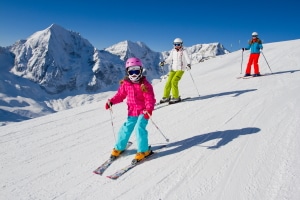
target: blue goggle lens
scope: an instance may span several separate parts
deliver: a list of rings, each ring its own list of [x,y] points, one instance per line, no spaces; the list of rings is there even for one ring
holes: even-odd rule
[[[128,71],[129,76],[130,75],[135,75],[133,74],[139,75],[141,72],[141,70],[132,70]]]

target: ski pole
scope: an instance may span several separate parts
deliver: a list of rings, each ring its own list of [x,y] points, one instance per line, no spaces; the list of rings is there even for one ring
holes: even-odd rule
[[[199,98],[200,96],[200,95],[197,87],[191,73],[190,70],[188,70],[194,85],[197,91]]]
[[[163,76],[165,75],[164,65],[162,66],[160,66],[162,70]]]
[[[169,139],[167,138],[166,137],[163,133],[154,122],[152,119],[151,114],[150,116],[149,112],[146,111],[146,113],[153,124],[165,139],[167,143],[168,141],[169,143]]]
[[[160,79],[160,81],[162,81],[166,79],[167,75],[164,68],[164,65],[160,66],[159,64],[162,74],[162,75]],[[163,61],[161,61],[165,63],[164,64],[166,63]]]
[[[165,80],[166,76],[164,68],[164,66],[161,66],[162,73],[161,80],[159,81],[161,81]]]
[[[113,118],[113,114],[112,107],[109,103],[110,109],[109,107],[111,120],[112,128],[113,132],[115,141],[116,143],[116,138],[114,129]]]
[[[191,66],[190,66],[190,70],[188,70],[194,85],[197,91],[199,98],[200,96],[200,94],[194,80],[190,71],[191,70]],[[190,65],[191,65],[193,59],[192,58],[192,53],[190,57],[190,63],[191,61]]]
[[[242,70],[243,58],[243,50],[242,53],[242,57],[241,66],[241,70],[240,74],[242,74]]]
[[[265,57],[263,53],[263,51],[261,51],[262,54],[271,72],[272,73],[273,73]]]

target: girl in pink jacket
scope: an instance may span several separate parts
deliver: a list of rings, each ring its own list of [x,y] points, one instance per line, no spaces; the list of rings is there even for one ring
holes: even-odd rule
[[[146,129],[148,122],[149,117],[151,116],[156,102],[152,85],[147,81],[146,77],[142,75],[143,67],[141,60],[137,58],[129,58],[126,62],[126,72],[127,76],[120,82],[120,86],[116,94],[112,98],[108,100],[105,106],[106,109],[109,109],[112,105],[123,102],[124,99],[127,98],[128,114],[127,120],[121,127],[118,133],[117,140],[113,150],[111,154],[111,159],[117,158],[125,149],[131,135],[135,127],[137,143],[137,153],[134,158],[132,162],[138,162],[143,159],[151,153],[148,142],[148,132]]]

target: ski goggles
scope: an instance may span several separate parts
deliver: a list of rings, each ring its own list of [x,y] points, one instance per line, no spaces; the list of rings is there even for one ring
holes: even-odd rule
[[[130,75],[135,75],[133,74],[138,75],[141,73],[141,70],[139,69],[137,70],[132,70],[128,71],[129,76]]]
[[[174,46],[181,46],[181,43],[174,43]]]

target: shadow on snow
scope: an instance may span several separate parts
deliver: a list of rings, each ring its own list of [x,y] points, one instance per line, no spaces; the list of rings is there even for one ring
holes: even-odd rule
[[[177,153],[185,150],[197,145],[201,146],[201,143],[202,144],[209,141],[217,139],[220,139],[216,145],[207,147],[209,149],[216,149],[227,144],[242,135],[247,135],[257,133],[261,130],[260,128],[252,127],[246,127],[248,128],[237,129],[231,130],[219,131],[203,134],[195,136],[182,140],[176,142],[170,143],[167,146],[168,150],[160,152],[159,157],[167,156],[168,155]]]
[[[219,93],[207,95],[198,97],[194,97],[190,99],[185,100],[188,101],[192,101],[206,99],[217,97],[225,96],[229,95],[233,95],[233,97],[237,97],[245,93],[250,92],[256,91],[258,89],[249,89],[245,90],[241,90],[226,92]]]

